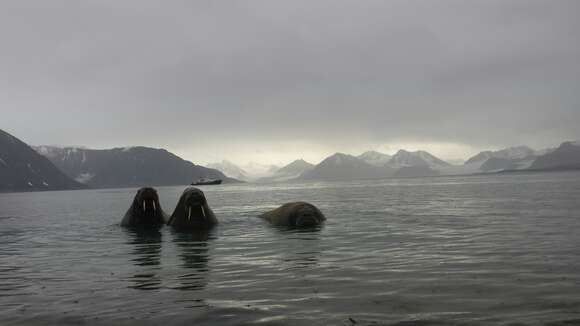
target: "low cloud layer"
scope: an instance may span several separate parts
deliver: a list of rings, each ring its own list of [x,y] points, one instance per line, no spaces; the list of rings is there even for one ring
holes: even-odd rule
[[[577,90],[580,83],[579,2],[575,0],[375,1],[318,0],[314,1],[168,1],[130,0],[44,1],[10,0],[0,3],[0,72],[0,110],[3,128],[32,144],[81,145],[100,148],[133,145],[165,147],[199,163],[219,160],[284,162],[299,156],[315,161],[335,151],[356,153],[366,149],[395,150],[402,146],[421,147],[449,159],[465,157],[479,150],[524,144],[539,148],[553,146],[566,139],[580,139],[580,97]]]

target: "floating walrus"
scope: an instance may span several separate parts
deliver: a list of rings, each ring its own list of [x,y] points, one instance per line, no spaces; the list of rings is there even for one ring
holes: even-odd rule
[[[318,208],[311,204],[304,202],[290,202],[292,203],[287,203],[276,209],[262,214],[260,217],[268,221],[273,225],[278,226],[301,227],[310,227],[319,225],[327,219]]]

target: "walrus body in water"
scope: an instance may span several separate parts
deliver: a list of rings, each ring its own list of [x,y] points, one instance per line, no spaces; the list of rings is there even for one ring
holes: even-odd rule
[[[176,229],[206,229],[212,227],[218,223],[217,219],[208,204],[204,194],[200,189],[193,187],[189,187],[182,194],[168,224]]]
[[[167,221],[167,216],[163,211],[159,202],[159,198],[156,190],[152,188],[140,188],[134,198],[133,202],[130,208],[129,208],[121,222],[121,226],[128,226],[126,227],[134,226],[157,227],[163,226]]]
[[[276,209],[263,214],[260,217],[268,221],[273,225],[277,226],[300,227],[311,227],[319,225],[327,219],[318,208],[311,204],[304,202],[293,202],[291,203],[287,203]]]

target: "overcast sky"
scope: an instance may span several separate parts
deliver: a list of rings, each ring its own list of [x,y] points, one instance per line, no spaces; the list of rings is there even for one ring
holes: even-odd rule
[[[0,2],[0,127],[31,144],[79,145],[96,148],[142,145],[165,148],[199,164],[227,159],[241,164],[250,161],[281,163],[302,157],[315,163],[336,151],[358,154],[369,148],[391,153],[400,148],[425,149],[445,159],[464,158],[481,150],[524,144],[539,148],[556,145],[565,140],[580,139],[580,0],[348,0],[178,1],[120,0],[4,0]]]

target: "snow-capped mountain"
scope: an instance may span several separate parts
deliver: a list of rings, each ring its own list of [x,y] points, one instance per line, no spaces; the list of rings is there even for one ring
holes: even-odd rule
[[[435,170],[439,168],[452,166],[450,164],[438,158],[427,152],[423,151],[410,152],[405,150],[399,150],[391,159],[386,165],[389,167],[397,169],[400,168],[410,167],[425,166]]]
[[[470,167],[474,169],[473,173],[480,172],[494,172],[510,170],[522,170],[529,169],[538,157],[548,154],[554,151],[556,149],[550,148],[537,151],[527,146],[518,146],[496,151],[485,151],[478,154],[466,161],[464,168]]]
[[[413,177],[439,175],[440,169],[450,167],[450,164],[424,151],[410,152],[401,149],[397,154],[392,157],[384,164],[378,165],[378,159],[385,161],[386,156],[368,152],[365,158],[375,158],[372,164],[360,157],[339,153],[337,153],[325,159],[311,170],[301,175],[300,179],[341,180],[370,179],[381,179],[389,177]]]
[[[375,151],[367,151],[357,157],[370,164],[378,167],[382,167],[384,166],[391,160],[392,156],[387,154],[382,153]]]
[[[48,146],[40,146],[35,148],[37,152],[44,155],[67,175],[77,181],[93,187],[109,187],[179,185],[186,185],[201,178],[221,179],[225,182],[235,182],[236,180],[227,177],[220,171],[193,164],[163,149],[158,149],[143,147],[132,147],[97,150],[69,147],[63,148]]]
[[[280,168],[279,166],[270,164],[263,164],[255,162],[250,162],[246,164],[240,166],[246,173],[250,181],[251,180],[256,180],[261,178],[270,177],[274,175]]]
[[[533,157],[537,155],[536,151],[526,146],[519,146],[515,147],[512,147],[497,151],[485,151],[478,154],[469,159],[465,162],[466,166],[468,164],[480,162],[483,163],[491,158],[501,159],[508,160],[522,160],[528,158]]]
[[[308,180],[312,179],[323,180],[351,180],[362,179],[383,178],[389,175],[387,172],[387,168],[381,168],[370,164],[361,159],[354,156],[341,153],[337,153],[327,158],[310,170],[302,174],[299,178]]]
[[[314,165],[302,159],[298,159],[300,160],[296,160],[285,166],[276,171],[276,175],[299,175],[313,168],[315,166]]]
[[[84,186],[74,181],[68,177],[46,158],[40,155],[29,146],[15,137],[1,130],[0,131],[0,191],[25,191],[48,190],[59,190],[84,188]]]
[[[279,169],[275,172],[273,176],[259,179],[258,182],[280,182],[298,178],[302,174],[313,169],[314,165],[305,161],[302,159],[296,160],[285,166]]]
[[[217,163],[212,163],[207,165],[207,167],[218,170],[222,172],[227,176],[233,178],[244,181],[248,181],[250,178],[247,172],[243,169],[231,162],[226,160],[221,161],[223,162]]]

